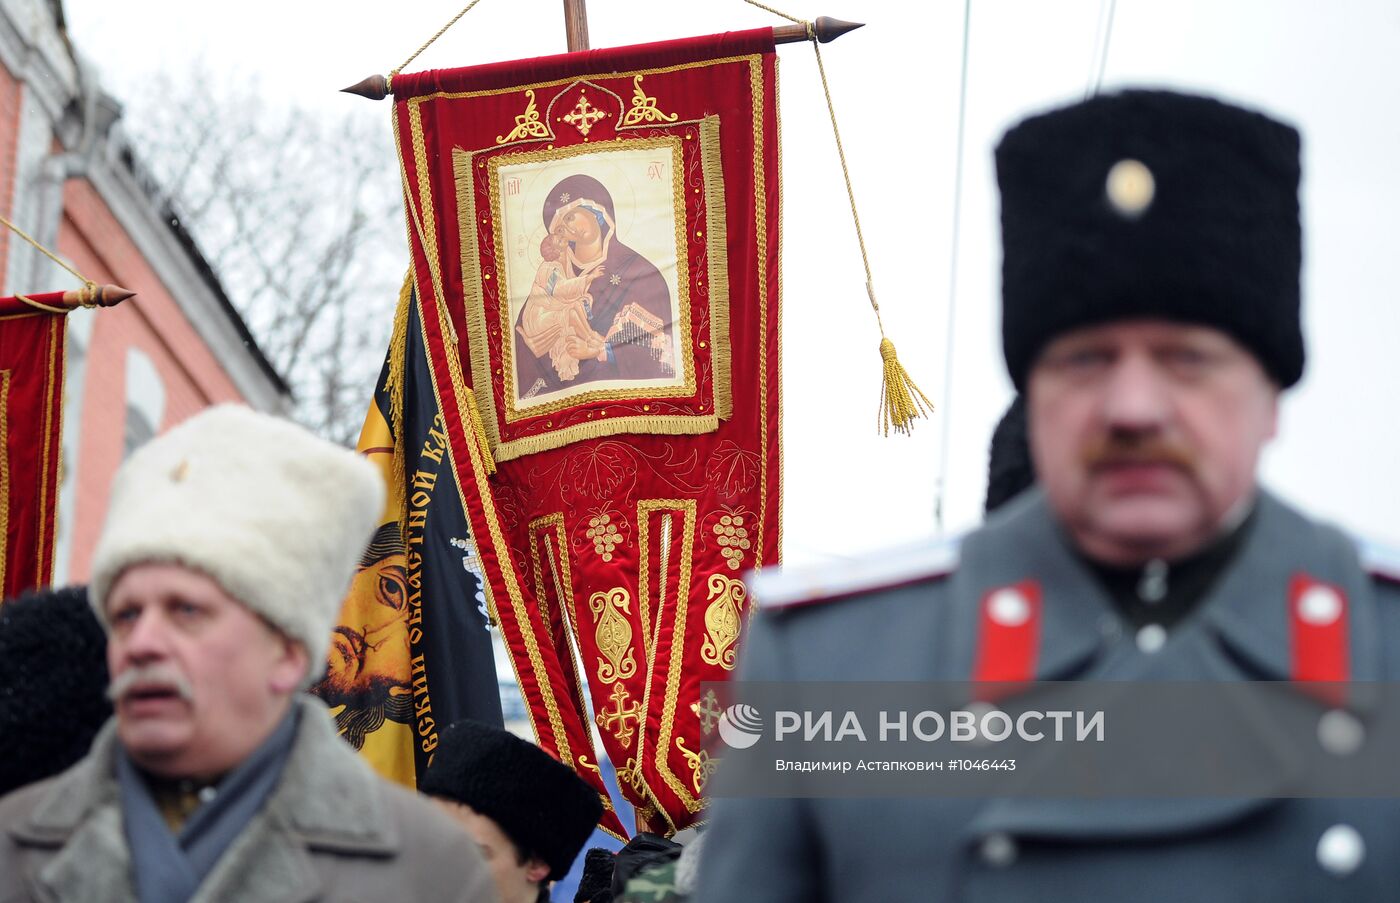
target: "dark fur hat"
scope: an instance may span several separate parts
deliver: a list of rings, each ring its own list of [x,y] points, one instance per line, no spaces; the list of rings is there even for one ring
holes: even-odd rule
[[[570,769],[539,748],[505,730],[466,719],[455,723],[442,732],[433,760],[417,787],[422,793],[462,803],[492,820],[526,853],[539,856],[551,867],[550,880],[562,879],[597,824],[603,810],[598,794]]]
[[[607,848],[597,847],[588,850],[585,857],[585,865],[573,903],[609,903],[613,900],[612,885],[614,866],[614,853]]]
[[[1298,197],[1300,137],[1296,130],[1267,116],[1206,98],[1161,91],[1131,90],[1094,98],[1025,120],[1006,133],[996,151],[1003,239],[1003,347],[1011,380],[1022,391],[1035,359],[1052,338],[1078,327],[1135,317],[1201,324],[1220,329],[1251,351],[1281,388],[1300,379],[1305,358],[1300,323],[1301,234]]]
[[[63,771],[86,754],[94,737],[113,710],[105,695],[108,682],[106,635],[88,603],[84,586],[33,592],[0,605],[0,737],[6,738],[4,754],[0,756],[0,794]]]

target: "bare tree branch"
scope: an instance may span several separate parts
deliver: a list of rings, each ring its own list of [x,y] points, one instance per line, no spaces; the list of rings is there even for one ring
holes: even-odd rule
[[[124,123],[161,193],[199,245],[267,357],[293,387],[297,419],[331,439],[353,444],[369,400],[391,327],[398,280],[405,256],[397,170],[389,132],[380,117],[347,116],[339,121],[281,104],[255,84],[221,82],[205,70],[152,79],[149,95],[132,100]]]

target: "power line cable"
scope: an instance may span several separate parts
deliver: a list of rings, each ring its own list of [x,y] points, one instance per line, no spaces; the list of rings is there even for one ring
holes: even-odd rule
[[[964,144],[967,94],[971,0],[965,0],[960,74],[953,213],[949,273],[949,293],[945,340],[945,367],[942,406],[942,428],[939,470],[935,492],[935,527],[940,536],[944,531],[944,509],[946,482],[948,473],[951,424],[951,391],[953,380],[953,338],[956,319],[957,272],[960,238],[960,215],[964,162]]]

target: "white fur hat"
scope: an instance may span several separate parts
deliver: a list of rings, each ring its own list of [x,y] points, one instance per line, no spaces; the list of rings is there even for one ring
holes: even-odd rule
[[[145,562],[169,562],[195,569],[214,579],[225,591],[305,646],[315,672],[326,654],[337,615],[360,556],[381,516],[385,490],[378,470],[358,454],[321,439],[288,421],[230,404],[209,408],[137,450],[120,468],[114,480],[106,520],[94,554],[89,600],[104,623],[107,594],[126,567]]]

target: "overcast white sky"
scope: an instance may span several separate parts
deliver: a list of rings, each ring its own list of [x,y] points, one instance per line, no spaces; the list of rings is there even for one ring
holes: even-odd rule
[[[1011,397],[999,347],[997,201],[990,153],[1001,131],[1027,113],[1083,96],[1093,71],[1102,0],[976,0],[972,3],[964,167],[954,329],[948,330],[963,3],[874,0],[778,0],[790,14],[864,20],[869,25],[826,47],[825,54],[886,326],[906,365],[940,409],[909,438],[882,439],[874,432],[879,383],[878,339],[811,48],[798,44],[780,48],[784,186],[785,548],[789,562],[844,555],[932,532],[943,431],[949,431],[945,530],[961,530],[980,520],[989,432]],[[1265,482],[1308,509],[1380,539],[1400,544],[1400,424],[1394,400],[1400,393],[1397,221],[1400,187],[1400,5],[1391,0],[1117,0],[1103,86],[1159,85],[1207,91],[1259,106],[1300,126],[1304,134],[1305,321],[1309,356],[1306,380],[1286,398],[1281,438],[1265,457]],[[389,5],[358,0],[199,4],[169,0],[64,0],[71,32],[81,52],[101,60],[106,84],[120,99],[156,71],[185,72],[197,58],[213,71],[253,75],[303,108],[382,119],[387,142],[389,106],[335,93],[338,88],[396,65],[459,9],[458,0]],[[409,69],[450,67],[560,52],[565,49],[561,0],[484,0]],[[592,0],[588,13],[594,47],[783,23],[739,1]]]

